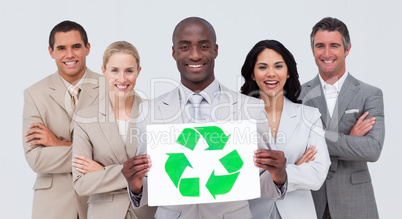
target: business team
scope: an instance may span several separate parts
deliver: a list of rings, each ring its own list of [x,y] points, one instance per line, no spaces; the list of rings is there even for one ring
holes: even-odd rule
[[[24,91],[23,138],[25,155],[28,163],[37,176],[35,184],[32,218],[259,218],[379,218],[367,163],[376,161],[380,155],[384,139],[384,110],[381,90],[356,79],[346,70],[345,59],[351,48],[350,38],[346,25],[336,18],[325,17],[312,28],[311,45],[319,73],[314,79],[301,86],[293,55],[278,41],[268,40],[257,43],[247,56],[241,72],[246,81],[241,90],[244,95],[227,89],[215,79],[214,61],[218,54],[217,38],[213,26],[203,18],[191,17],[180,21],[173,33],[172,55],[176,62],[181,78],[181,84],[176,89],[156,99],[145,101],[132,89],[141,70],[138,52],[135,47],[125,41],[112,43],[105,51],[102,69],[103,77],[87,69],[85,59],[91,49],[87,36],[81,25],[70,21],[64,21],[54,27],[49,38],[49,54],[56,60],[57,72],[38,82]],[[255,200],[192,205],[147,207],[147,173],[151,167],[151,158],[146,153],[146,142],[134,137],[144,132],[147,124],[175,124],[193,122],[209,122],[226,120],[249,119],[244,115],[253,115],[257,122],[257,130],[261,139],[253,159],[256,166],[260,168],[261,193],[262,197]],[[217,107],[230,105],[230,109],[212,110]],[[131,132],[136,125],[138,133]],[[287,136],[283,142],[279,136]]]

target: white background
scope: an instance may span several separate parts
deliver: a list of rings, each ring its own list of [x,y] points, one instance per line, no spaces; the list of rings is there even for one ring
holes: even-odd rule
[[[22,145],[21,131],[23,100],[23,90],[37,81],[54,72],[56,67],[47,50],[49,32],[59,22],[68,19],[78,22],[86,29],[92,48],[86,62],[90,69],[99,72],[104,49],[111,43],[118,40],[125,40],[134,44],[140,50],[142,69],[136,88],[148,95],[152,92],[159,94],[167,92],[171,87],[159,86],[155,90],[151,90],[151,79],[162,78],[179,79],[174,60],[171,56],[171,36],[174,26],[182,19],[189,16],[200,16],[210,21],[215,28],[218,37],[219,53],[216,61],[215,76],[225,85],[234,90],[240,90],[239,81],[240,69],[247,53],[256,42],[263,39],[276,39],[283,43],[294,55],[298,64],[301,82],[306,82],[318,73],[310,48],[309,36],[312,26],[322,18],[328,16],[337,17],[346,23],[350,31],[352,48],[347,60],[347,68],[355,77],[382,89],[384,93],[386,126],[386,137],[381,157],[376,163],[369,164],[378,207],[381,218],[392,218],[402,215],[400,200],[402,194],[399,184],[402,180],[399,158],[402,152],[402,145],[399,140],[401,135],[399,110],[402,104],[399,92],[402,79],[400,66],[402,59],[401,3],[397,0],[366,1],[328,0],[261,1],[205,0],[201,1],[181,0],[158,1],[154,0],[141,1],[135,0],[106,1],[102,0],[74,0],[66,1],[44,0],[0,0],[0,64],[2,82],[0,95],[2,103],[0,109],[2,150],[0,162],[1,171],[0,190],[0,218],[30,218],[33,192],[32,188],[36,175],[31,170],[25,160]]]

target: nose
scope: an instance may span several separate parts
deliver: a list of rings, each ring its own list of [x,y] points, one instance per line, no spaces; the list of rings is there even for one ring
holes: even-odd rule
[[[202,55],[201,57],[201,52],[200,52],[198,47],[193,47],[190,51],[189,55],[189,59],[193,61],[197,61],[201,59]]]
[[[267,67],[266,74],[267,77],[271,77],[275,76],[274,69],[271,67]]]
[[[125,82],[126,78],[126,76],[125,72],[121,71],[119,74],[119,82]]]
[[[66,57],[69,58],[73,58],[74,57],[74,53],[72,48],[67,48],[66,51]]]

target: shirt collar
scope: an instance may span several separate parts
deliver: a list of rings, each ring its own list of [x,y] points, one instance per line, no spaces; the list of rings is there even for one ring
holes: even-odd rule
[[[345,72],[341,78],[331,86],[335,86],[338,92],[340,91],[349,73],[347,72],[349,71],[345,71]],[[324,85],[327,84],[321,76],[322,75],[318,74],[319,76],[319,77],[321,84],[322,88],[325,90],[325,89]]]
[[[84,79],[86,75],[86,72],[85,72],[81,79],[78,82],[75,86],[79,87],[78,88],[82,89]],[[59,76],[62,80],[64,84],[66,87],[67,88],[68,88],[73,85],[66,80],[59,74]]]
[[[215,78],[214,81],[198,94],[204,97],[208,104],[212,104],[213,100],[214,100],[215,94],[221,90],[220,86],[217,80]],[[188,100],[191,95],[195,93],[196,92],[194,92],[185,86],[180,82],[179,90],[180,100],[183,102],[181,103],[187,104]]]

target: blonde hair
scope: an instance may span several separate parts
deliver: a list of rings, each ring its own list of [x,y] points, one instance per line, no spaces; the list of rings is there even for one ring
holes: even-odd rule
[[[139,69],[140,67],[140,57],[138,52],[136,48],[132,44],[125,41],[116,41],[108,46],[105,51],[103,55],[103,68],[106,69],[106,64],[108,63],[109,59],[113,54],[118,53],[123,53],[132,55],[135,59],[138,67],[136,68]]]

